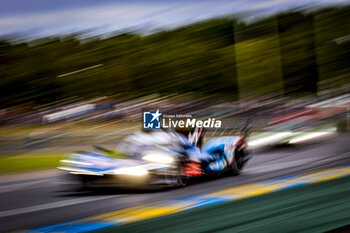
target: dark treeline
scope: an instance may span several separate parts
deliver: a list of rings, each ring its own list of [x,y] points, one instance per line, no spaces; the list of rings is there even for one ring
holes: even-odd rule
[[[124,93],[180,93],[193,92],[203,94],[221,94],[233,100],[242,97],[264,94],[278,91],[287,94],[298,94],[314,93],[332,88],[336,85],[341,85],[348,80],[350,75],[350,12],[350,7],[326,9],[308,13],[295,11],[276,15],[247,24],[233,18],[224,18],[214,19],[175,29],[142,36],[137,34],[129,33],[121,34],[104,39],[99,38],[79,40],[73,36],[67,37],[48,38],[19,44],[4,40],[0,41],[1,108],[28,102],[41,104],[73,96],[87,98]]]

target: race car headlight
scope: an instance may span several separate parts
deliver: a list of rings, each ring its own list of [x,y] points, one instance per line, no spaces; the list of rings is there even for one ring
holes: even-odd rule
[[[152,153],[145,155],[143,158],[144,160],[157,163],[169,164],[173,162],[174,161],[173,157],[170,156],[166,154],[160,153]]]
[[[147,170],[141,167],[130,167],[128,168],[121,168],[114,170],[114,174],[123,175],[127,175],[140,176],[145,175],[149,172]]]

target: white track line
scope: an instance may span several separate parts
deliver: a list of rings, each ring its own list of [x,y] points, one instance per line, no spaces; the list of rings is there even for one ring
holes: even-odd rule
[[[94,197],[86,197],[78,198],[50,203],[33,206],[21,208],[14,209],[0,212],[0,218],[2,218],[21,214],[25,214],[29,213],[34,212],[51,209],[62,207],[79,204],[85,203],[102,200],[109,199],[117,197],[113,195],[112,196]],[[119,194],[118,197],[120,196]]]
[[[32,188],[33,186],[34,185],[46,182],[50,180],[51,179],[43,179],[45,180],[33,181],[27,182],[23,182],[16,184],[12,184],[4,185],[0,186],[0,193],[10,192],[14,191],[28,187]]]

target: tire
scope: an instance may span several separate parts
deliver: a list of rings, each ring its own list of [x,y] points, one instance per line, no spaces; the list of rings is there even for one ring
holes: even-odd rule
[[[235,176],[239,175],[243,167],[243,162],[245,154],[245,152],[244,150],[240,151],[236,150],[234,152],[234,160],[230,166],[231,171],[232,175],[236,175]]]
[[[90,186],[91,182],[89,180],[83,177],[81,179],[80,187],[77,187],[81,190],[79,191],[90,191],[91,189],[91,184]]]
[[[185,174],[185,163],[183,159],[180,159],[177,166],[176,173],[177,185],[178,187],[182,187],[186,186],[188,182],[188,178]]]

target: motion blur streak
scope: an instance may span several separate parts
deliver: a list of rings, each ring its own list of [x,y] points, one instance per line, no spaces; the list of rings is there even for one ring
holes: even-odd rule
[[[275,200],[266,200],[268,195],[278,195],[275,191],[300,185],[348,175],[350,160],[350,0],[177,0],[73,0],[48,1],[40,0],[0,0],[0,233],[28,229],[46,232],[87,232],[141,220],[154,218],[190,209],[221,208],[217,203],[250,201],[246,197],[269,193],[253,198],[249,211],[254,210],[259,198],[264,199],[267,208],[287,212],[290,216],[284,216],[289,222],[293,221],[289,208],[299,208],[317,218],[322,214],[332,212],[332,195],[323,195],[321,202],[310,203],[297,194],[293,195],[301,202],[278,209]],[[237,218],[250,224],[241,224],[235,232],[244,232],[261,223],[257,213],[248,221],[241,209],[236,206],[237,214],[228,207],[213,218],[227,220],[229,225],[237,224]],[[214,117],[221,127],[181,127],[182,122],[214,122]],[[348,200],[350,185],[339,182],[336,189],[342,202]],[[283,221],[282,226],[274,232],[299,231]],[[315,187],[324,183],[308,185],[310,197],[320,195]],[[277,220],[258,232],[273,232]],[[184,219],[184,225],[191,231],[195,223]],[[339,214],[334,214],[331,224],[339,223]],[[205,221],[196,230],[203,233]],[[163,226],[169,230],[172,223],[166,221]],[[318,169],[330,169],[298,176]],[[51,33],[47,34],[40,25],[45,25]],[[143,232],[157,233],[151,227]],[[346,215],[350,220],[350,203]],[[151,193],[148,188],[162,189]],[[70,28],[65,35],[62,30],[66,27]],[[19,32],[5,36],[6,31],[15,32]]]
[[[256,146],[261,145],[268,142],[276,141],[278,139],[287,137],[293,135],[293,133],[291,132],[280,132],[282,133],[278,133],[271,136],[265,137],[260,139],[254,140],[248,143],[248,145],[253,147]]]
[[[328,135],[334,134],[334,132],[335,130],[327,132],[318,132],[310,133],[306,133],[306,135],[295,138],[289,141],[289,143],[293,144],[296,143],[301,142],[315,138],[316,138]]]
[[[295,113],[291,114],[292,115],[283,116],[282,118],[275,120],[271,122],[269,122],[269,124],[273,124],[282,122],[288,120],[299,117],[300,116],[310,113],[314,110],[311,109],[308,109],[308,110]]]
[[[204,206],[212,205],[229,201],[250,197],[297,186],[320,182],[350,175],[350,165],[344,166],[307,173],[299,176],[285,177],[249,184],[228,188],[211,193],[180,198],[167,200],[162,202],[157,202],[116,211],[92,217],[68,222],[45,227],[31,230],[30,233],[38,232],[55,232],[76,233],[80,233],[97,230],[128,223],[135,222],[157,217]]]

